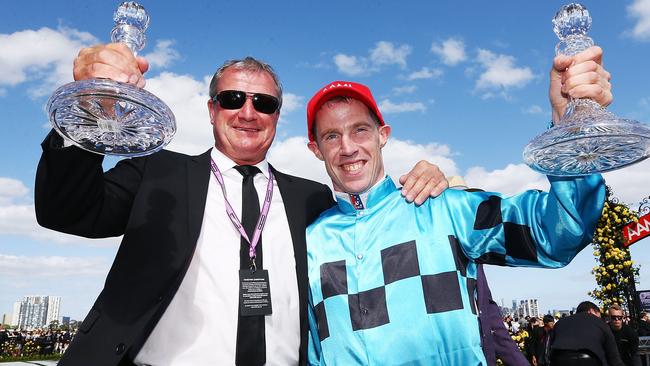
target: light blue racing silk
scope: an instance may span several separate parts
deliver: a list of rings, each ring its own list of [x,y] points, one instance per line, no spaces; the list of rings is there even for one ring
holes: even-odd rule
[[[569,263],[577,253],[589,243],[602,209],[605,196],[604,182],[600,175],[572,178],[549,177],[551,192],[529,191],[506,199],[499,193],[446,190],[437,198],[428,200],[420,206],[405,201],[389,176],[369,192],[363,209],[356,210],[346,199],[337,198],[339,204],[324,212],[307,230],[308,270],[310,287],[308,316],[310,329],[308,363],[314,365],[414,365],[469,366],[487,364],[481,348],[475,301],[476,262],[510,266],[561,267]]]

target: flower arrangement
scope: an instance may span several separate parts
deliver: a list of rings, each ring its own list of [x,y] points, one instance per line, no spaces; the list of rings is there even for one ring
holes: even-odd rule
[[[638,212],[630,209],[613,198],[611,188],[607,186],[606,193],[606,199],[603,210],[595,231],[593,238],[594,255],[597,263],[593,268],[591,272],[594,276],[598,287],[587,294],[598,301],[603,309],[616,303],[629,309],[633,302],[635,294],[634,289],[635,279],[639,272],[639,266],[635,266],[630,254],[629,248],[623,246],[624,240],[621,228],[626,224],[633,221],[638,221]]]

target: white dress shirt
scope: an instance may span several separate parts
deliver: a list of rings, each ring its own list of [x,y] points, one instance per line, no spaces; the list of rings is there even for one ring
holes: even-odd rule
[[[158,366],[234,365],[238,317],[240,235],[227,216],[222,190],[215,177],[211,174],[202,226],[195,252],[187,272],[177,292],[160,320],[136,357],[135,364]],[[298,288],[294,252],[284,204],[275,180],[269,214],[262,233],[263,257],[263,269],[268,269],[273,313],[265,318],[266,355],[267,365],[297,365],[299,356],[300,334]],[[237,164],[213,147],[211,155],[223,176],[228,200],[240,219],[242,201],[241,194],[243,177],[233,167]],[[255,176],[254,181],[261,207],[265,196],[268,180],[269,163],[265,160],[256,165],[262,173]]]

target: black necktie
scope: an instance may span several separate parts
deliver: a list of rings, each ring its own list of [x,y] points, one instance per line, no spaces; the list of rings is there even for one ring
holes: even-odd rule
[[[247,316],[245,317],[240,314],[238,318],[236,353],[235,363],[239,366],[260,366],[266,364],[265,331],[265,321],[264,316]],[[256,224],[260,214],[259,199],[253,181],[256,174],[261,172],[258,167],[247,165],[235,166],[235,169],[243,176],[242,189],[242,206],[241,223],[251,241],[253,236]],[[251,263],[249,255],[249,243],[242,237],[240,241],[240,269],[249,270]],[[256,248],[256,265],[258,269],[262,269],[262,245],[261,236]]]

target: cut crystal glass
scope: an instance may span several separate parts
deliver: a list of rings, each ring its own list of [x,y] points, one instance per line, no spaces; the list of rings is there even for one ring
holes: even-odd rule
[[[536,137],[525,147],[523,155],[526,163],[533,169],[547,175],[566,176],[577,176],[614,170],[639,162],[650,156],[650,127],[636,121],[617,117],[591,99],[571,99],[564,115],[553,127]],[[572,3],[562,7],[553,18],[553,30],[560,39],[556,47],[556,54],[572,56],[594,45],[593,40],[586,35],[591,26],[591,18],[587,9],[582,4]]]
[[[64,138],[82,149],[100,154],[126,156],[139,156],[151,154],[161,149],[169,143],[176,131],[175,117],[169,107],[156,96],[141,88],[128,84],[106,79],[87,79],[66,84],[56,90],[48,101],[47,108],[50,121],[54,129]],[[112,42],[121,42],[127,45],[135,55],[144,48],[146,38],[144,34],[150,19],[143,6],[134,2],[123,2],[114,13],[115,26],[111,33]]]

